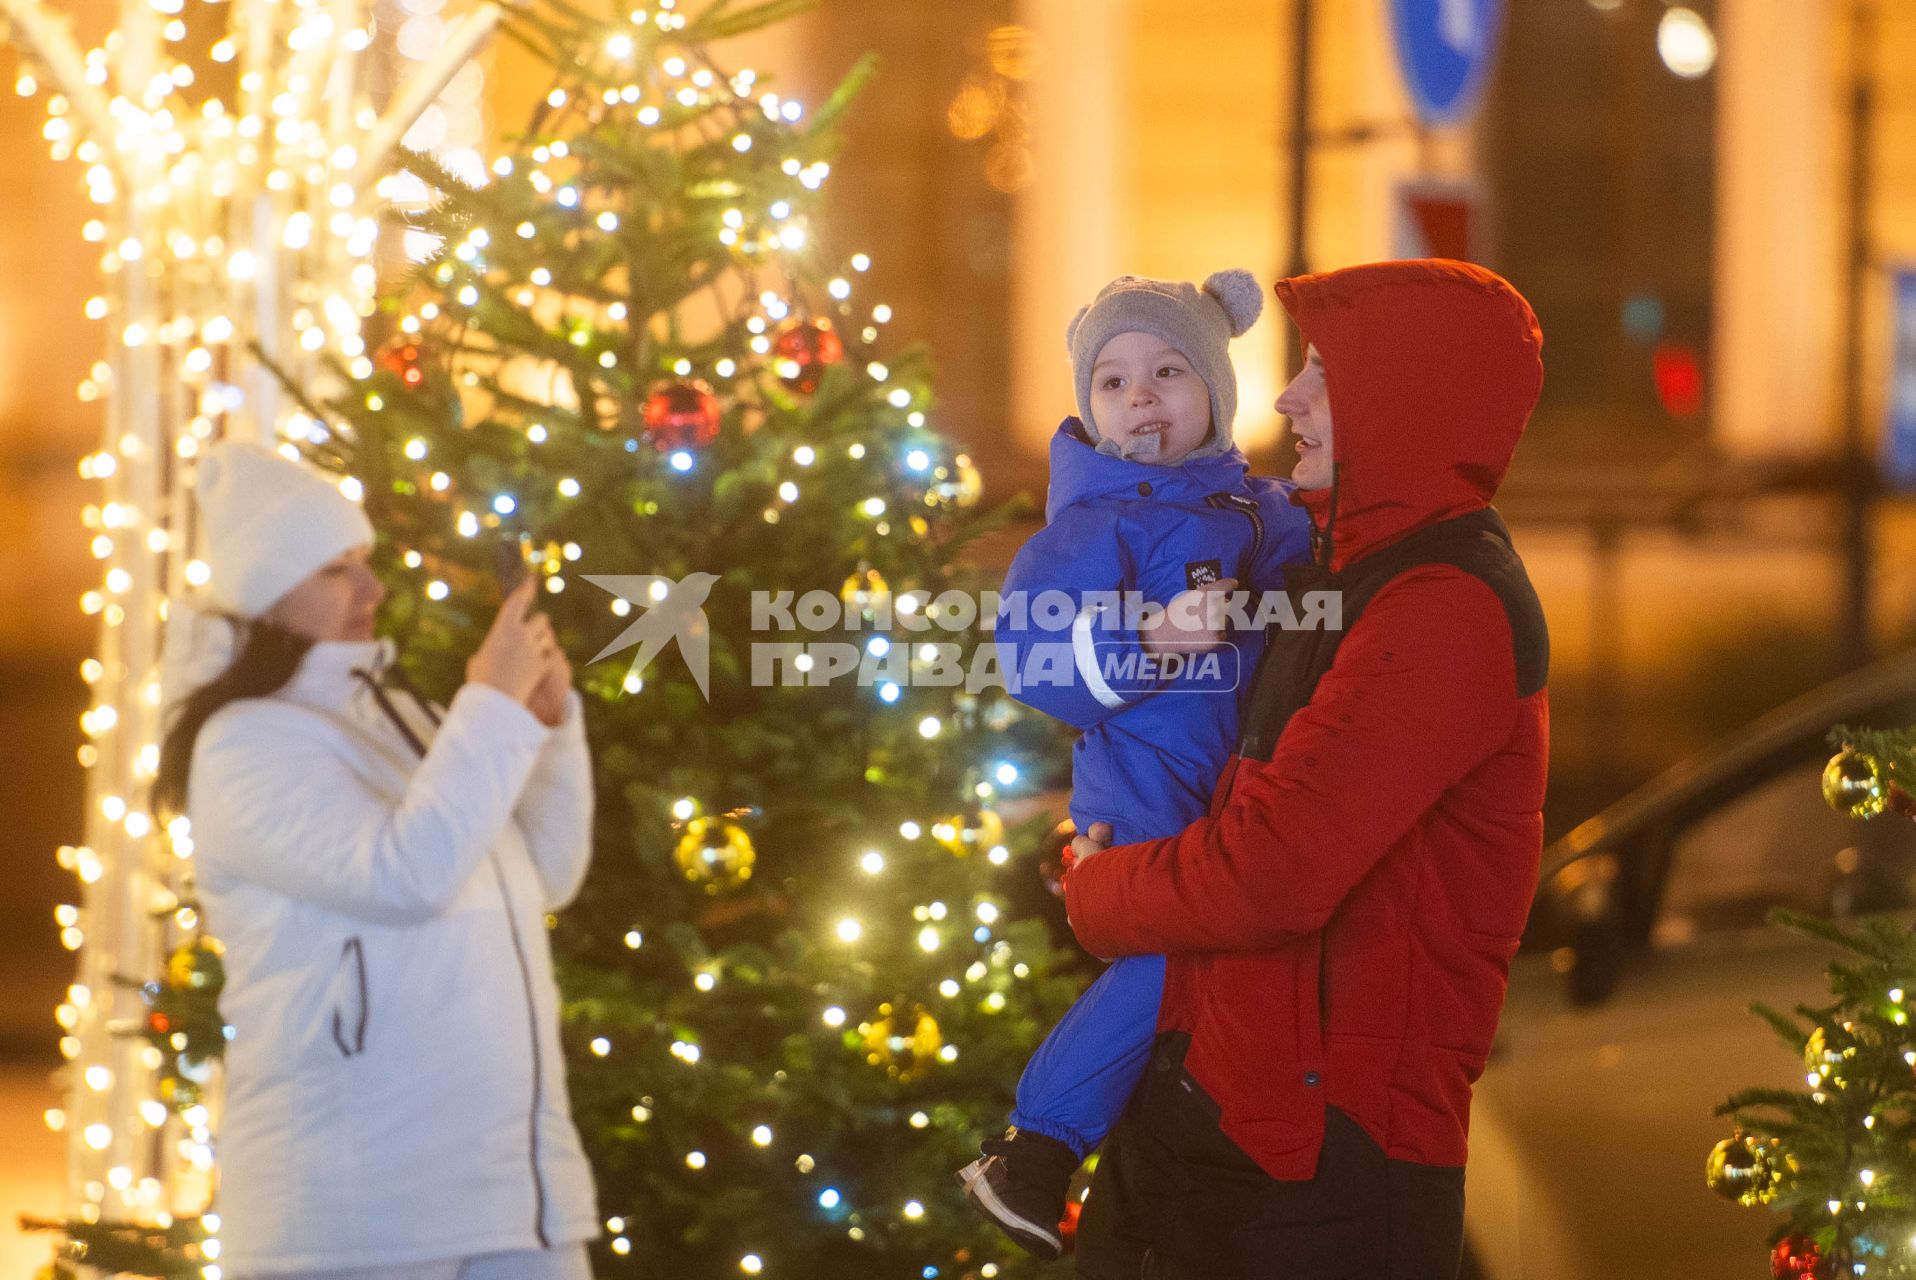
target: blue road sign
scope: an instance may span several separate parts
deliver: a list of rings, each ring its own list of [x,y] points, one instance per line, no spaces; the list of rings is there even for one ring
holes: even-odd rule
[[[1500,44],[1504,11],[1504,0],[1390,0],[1392,27],[1400,65],[1418,116],[1428,125],[1450,124],[1466,117],[1474,108]]]
[[[1888,486],[1904,492],[1916,490],[1916,268],[1906,267],[1894,271],[1891,278],[1891,330],[1893,349],[1890,364],[1890,385],[1883,445],[1883,479]]]

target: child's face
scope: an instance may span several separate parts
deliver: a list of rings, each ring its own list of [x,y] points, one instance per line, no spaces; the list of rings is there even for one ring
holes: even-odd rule
[[[1291,477],[1301,490],[1327,489],[1332,483],[1333,443],[1331,415],[1323,364],[1315,346],[1307,348],[1305,366],[1284,389],[1275,403],[1276,411],[1287,416],[1299,459]]]
[[[1133,330],[1116,335],[1105,344],[1096,357],[1092,374],[1092,410],[1100,435],[1115,442],[1126,459],[1162,465],[1176,464],[1207,439],[1212,427],[1210,389],[1182,353],[1159,338]]]

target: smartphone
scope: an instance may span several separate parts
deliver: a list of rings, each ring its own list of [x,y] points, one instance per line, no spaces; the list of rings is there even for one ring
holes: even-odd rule
[[[521,585],[532,572],[530,539],[523,535],[505,535],[500,537],[494,548],[495,559],[494,566],[502,597],[508,596]]]

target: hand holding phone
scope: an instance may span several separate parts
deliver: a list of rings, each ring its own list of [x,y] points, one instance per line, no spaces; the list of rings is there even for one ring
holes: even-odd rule
[[[495,559],[494,569],[502,597],[508,597],[531,575],[530,548],[529,543],[518,535],[507,535],[500,537],[494,548]]]
[[[547,674],[552,653],[556,647],[549,618],[530,612],[534,587],[529,575],[507,596],[484,639],[467,664],[467,681],[488,684],[527,706]]]

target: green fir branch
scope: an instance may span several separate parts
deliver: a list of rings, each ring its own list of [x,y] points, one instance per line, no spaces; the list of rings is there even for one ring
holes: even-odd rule
[[[1790,1114],[1813,1114],[1817,1105],[1806,1095],[1797,1091],[1765,1087],[1757,1087],[1739,1091],[1713,1109],[1713,1114],[1720,1116],[1735,1114],[1762,1107],[1772,1107]]]
[[[701,41],[719,40],[747,33],[809,13],[818,7],[818,0],[766,0],[741,9],[735,7],[735,0],[717,0],[685,34]]]
[[[1810,938],[1826,941],[1840,947],[1866,955],[1871,953],[1864,943],[1849,931],[1830,919],[1792,908],[1778,907],[1768,912],[1766,918],[1770,924]]]
[[[1760,1001],[1749,1005],[1749,1011],[1769,1024],[1783,1042],[1799,1053],[1809,1033],[1796,1021]]]
[[[878,57],[868,52],[857,61],[813,116],[811,134],[815,137],[834,131],[852,104],[863,91],[878,70]]]

